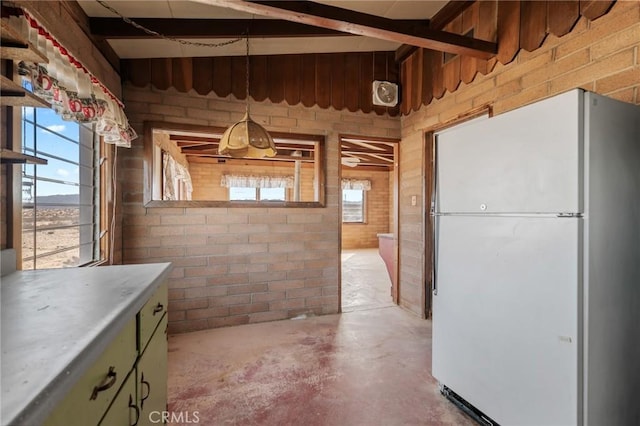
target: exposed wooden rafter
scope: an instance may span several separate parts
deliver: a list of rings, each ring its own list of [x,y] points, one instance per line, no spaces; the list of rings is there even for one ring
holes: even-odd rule
[[[230,0],[196,0],[200,2],[239,11],[311,25],[357,35],[365,36],[425,48],[486,59],[496,54],[497,47],[495,43],[438,30],[431,29],[427,24],[423,25],[405,24],[389,19],[313,2],[301,1],[252,1]]]
[[[430,27],[435,30],[440,30],[455,18],[460,15],[470,6],[476,1],[472,0],[461,0],[459,1],[451,1],[448,3],[434,15],[430,22]],[[396,62],[401,62],[403,61],[415,52],[418,47],[406,44],[404,44],[396,50],[395,57]]]
[[[331,29],[318,27],[285,20],[273,19],[187,19],[165,18],[134,18],[135,22],[143,26],[166,36],[185,39],[194,38],[228,38],[237,37],[249,31],[249,37],[271,38],[282,37],[313,37],[336,36],[347,36],[347,33]],[[133,39],[156,38],[118,18],[109,18],[95,17],[90,19],[91,34],[96,37],[111,39]],[[404,25],[412,25],[423,24],[424,20],[398,20]]]
[[[394,166],[394,143],[383,140],[359,139],[355,137],[342,137],[341,142],[341,154],[343,158],[348,158],[356,160],[352,164],[360,170],[392,170]],[[219,155],[218,150],[220,135],[198,136],[193,134],[176,132],[178,134],[170,134],[169,138],[190,161],[205,161],[214,162],[218,160],[232,161],[227,155]],[[299,160],[306,164],[314,162],[315,148],[315,143],[281,137],[280,133],[272,132],[278,151],[277,157],[265,159],[271,161],[286,161],[290,162]],[[294,151],[302,151],[302,156],[293,155]]]

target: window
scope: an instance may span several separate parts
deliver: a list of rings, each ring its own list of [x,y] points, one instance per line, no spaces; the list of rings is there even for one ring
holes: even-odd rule
[[[47,159],[48,165],[26,164],[22,166],[22,269],[56,268],[84,265],[100,259],[99,235],[100,187],[99,176],[100,142],[91,125],[62,120],[52,109],[22,107],[22,149],[24,153]]]
[[[205,207],[258,207],[263,203],[268,203],[270,207],[323,207],[325,197],[324,150],[324,136],[288,133],[271,132],[279,152],[272,158],[234,158],[218,153],[218,145],[225,128],[175,123],[145,122],[145,182],[144,203],[146,207],[192,206]]]
[[[229,201],[286,201],[285,188],[258,188],[236,187],[229,187]]]
[[[342,192],[343,195],[342,200],[342,221],[345,223],[365,223],[365,191],[358,189],[343,189]]]
[[[258,190],[258,199],[262,201],[285,201],[285,188],[262,188]]]

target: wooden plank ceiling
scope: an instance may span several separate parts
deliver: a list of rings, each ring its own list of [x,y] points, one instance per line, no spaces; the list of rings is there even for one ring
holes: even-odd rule
[[[394,142],[385,140],[376,140],[360,138],[355,136],[346,136],[341,139],[342,163],[343,168],[358,168],[358,170],[370,170],[391,171],[394,166]],[[186,132],[170,132],[169,139],[179,148],[181,153],[186,156],[188,161],[217,163],[235,161],[227,156],[218,153],[219,142],[224,129],[218,132],[205,135]],[[251,161],[265,161],[288,162],[301,161],[305,163],[313,163],[317,152],[315,146],[322,138],[310,136],[305,139],[297,137],[293,138],[285,133],[271,132],[278,151],[275,157]]]
[[[196,160],[210,160],[210,162],[218,162],[222,160],[225,162],[230,159],[228,155],[222,155],[218,153],[219,144],[222,133],[203,136],[180,132],[169,135],[169,139],[177,145],[183,155],[185,155],[189,161]],[[286,162],[301,161],[304,163],[311,163],[315,162],[316,142],[312,136],[305,140],[291,139],[285,134],[271,133],[271,134],[274,139],[278,152],[275,157],[256,161],[282,161]]]
[[[386,41],[409,46],[441,50],[454,54],[487,59],[493,56],[497,50],[495,42],[441,29],[444,23],[470,5],[471,1],[450,2],[432,17],[437,27],[431,26],[429,19],[395,19],[310,1],[258,1],[194,0],[194,2],[246,16],[257,16],[270,19],[198,19],[136,18],[137,23],[153,28],[167,37],[205,39],[233,37],[246,32],[252,38],[273,40],[284,37],[334,37],[339,34]],[[340,110],[373,112],[395,116],[399,113],[399,107],[381,107],[372,105],[372,80],[384,80],[400,83],[395,51],[370,51],[342,53],[302,53],[286,55],[272,55],[252,56],[250,68],[251,80],[251,96],[258,101],[269,99],[276,103],[284,101],[291,105],[330,107]],[[151,84],[160,89],[171,87],[183,92],[193,89],[202,96],[212,92],[222,97],[232,94],[239,99],[244,99],[245,91],[243,57],[181,57],[125,59],[122,63],[122,77],[138,87]],[[114,40],[151,38],[152,36],[118,19],[97,16],[90,19],[92,35],[96,38]],[[427,10],[431,6],[415,2],[420,11]],[[377,8],[370,4],[365,9],[372,12]]]
[[[477,75],[490,73],[497,63],[509,64],[521,50],[532,51],[540,47],[548,35],[562,36],[570,31],[581,16],[589,20],[597,19],[610,9],[614,0],[520,1],[495,0],[450,2],[428,21],[397,20],[309,1],[263,1],[193,0],[200,3],[244,14],[258,15],[286,25],[291,34],[319,36],[346,33],[404,44],[395,52],[315,53],[255,56],[251,61],[251,96],[258,101],[269,99],[276,103],[284,101],[291,105],[317,106],[393,115],[410,113],[450,92],[455,92],[461,83],[469,84]],[[213,92],[222,97],[232,94],[237,98],[244,99],[244,59],[239,57],[193,58],[176,57],[157,59],[130,59],[123,63],[124,78],[141,87],[150,83],[162,90],[171,86],[181,91],[195,90],[202,95]],[[386,80],[401,83],[400,105],[392,108],[373,107],[371,97],[372,80]],[[174,36],[199,37],[206,33],[206,24],[196,22],[191,30],[184,23],[174,29]],[[131,35],[131,30],[103,24],[99,32],[102,37],[141,37],[145,35]],[[257,30],[262,37],[281,36],[284,30],[277,33],[276,24],[262,22]],[[237,29],[239,23],[229,20],[229,28],[211,31],[210,37],[226,36],[233,26]],[[157,22],[168,31],[171,26],[168,22]]]
[[[393,170],[395,162],[394,157],[394,143],[388,141],[365,139],[353,136],[346,136],[341,138],[342,168],[356,168],[359,170],[376,170],[389,171]]]

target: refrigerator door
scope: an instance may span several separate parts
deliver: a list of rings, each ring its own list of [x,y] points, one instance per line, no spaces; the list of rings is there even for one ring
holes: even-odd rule
[[[437,158],[436,162],[437,170],[436,212],[479,213],[582,213],[581,181],[582,147],[580,141],[583,91],[575,90],[570,92],[487,119],[455,127],[437,134],[436,139]]]
[[[585,238],[586,246],[584,280],[585,322],[585,425],[640,425],[640,405],[637,400],[640,389],[640,155],[640,106],[623,103],[588,92],[585,104],[587,129],[586,138],[588,171],[585,183],[588,203],[585,218]]]
[[[577,425],[580,406],[578,398],[579,340],[578,330],[580,245],[582,218],[522,217],[499,217],[486,215],[482,216],[436,216],[437,245],[436,249],[437,293],[434,298],[432,375],[438,380],[497,422],[507,425]]]

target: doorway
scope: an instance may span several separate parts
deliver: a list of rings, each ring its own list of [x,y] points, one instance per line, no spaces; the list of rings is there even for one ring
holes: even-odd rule
[[[341,216],[341,277],[340,282],[341,308],[343,312],[396,305],[399,297],[398,278],[398,247],[397,243],[398,227],[398,139],[376,138],[348,135],[340,135],[342,166],[340,172],[342,189]]]

